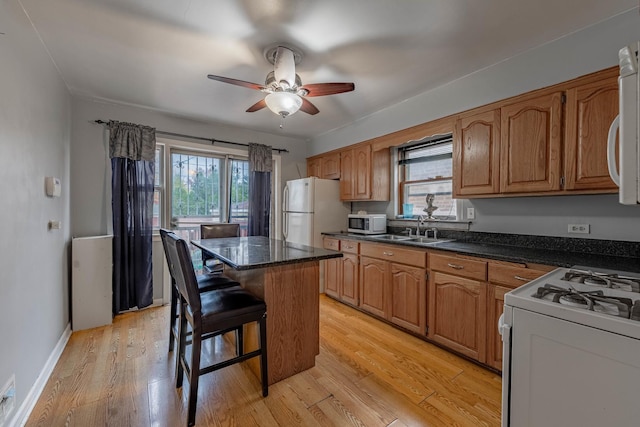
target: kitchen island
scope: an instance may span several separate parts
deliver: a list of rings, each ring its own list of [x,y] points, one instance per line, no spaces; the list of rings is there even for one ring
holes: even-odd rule
[[[316,356],[319,352],[319,260],[342,257],[340,252],[291,243],[265,237],[253,236],[249,237],[206,239],[191,242],[197,247],[225,264],[224,274],[240,282],[242,286],[264,300],[267,306],[267,331],[268,377],[270,385],[314,366]],[[257,347],[256,327],[245,330],[245,344],[247,352]],[[257,360],[248,360],[253,371],[259,374],[259,364]]]

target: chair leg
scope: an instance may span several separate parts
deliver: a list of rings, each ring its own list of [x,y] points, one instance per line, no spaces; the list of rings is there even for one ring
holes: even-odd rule
[[[177,304],[178,296],[178,292],[175,286],[175,283],[172,283],[171,297],[170,308],[170,318],[169,341],[169,352],[173,351],[175,342],[174,330],[176,327],[176,320],[178,313],[177,314],[178,302]]]
[[[195,420],[197,405],[197,399],[200,370],[201,344],[201,327],[197,322],[193,322],[195,323],[192,328],[192,348],[189,382],[188,411],[188,426],[192,426],[195,425]]]
[[[267,333],[266,316],[266,312],[259,323],[260,327],[260,345],[261,353],[260,357],[261,361],[261,373],[262,391],[263,397],[268,397],[268,379],[267,356]]]
[[[243,326],[241,325],[240,327],[236,329],[236,352],[237,356],[241,356],[244,355],[243,331]]]
[[[180,310],[178,332],[178,344],[179,342],[178,352],[176,356],[176,388],[182,387],[183,382],[184,370],[182,364],[182,360],[185,356],[186,352],[187,326],[187,321],[184,315],[185,305],[184,299],[180,296],[178,296],[178,302],[180,305]]]

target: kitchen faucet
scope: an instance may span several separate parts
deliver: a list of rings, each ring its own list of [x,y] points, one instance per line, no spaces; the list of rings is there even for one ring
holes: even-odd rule
[[[429,231],[432,231],[433,233],[433,239],[436,240],[437,240],[437,236],[438,230],[436,227],[432,227],[425,230],[424,236],[427,237],[428,237]]]
[[[424,215],[420,215],[418,218],[418,222],[416,228],[416,236],[420,236],[420,229],[421,225],[423,225],[426,218]]]

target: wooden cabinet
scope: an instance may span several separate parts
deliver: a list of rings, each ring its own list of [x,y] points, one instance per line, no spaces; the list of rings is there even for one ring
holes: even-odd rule
[[[487,298],[486,273],[486,262],[466,259],[448,255],[429,253],[429,264],[431,271],[429,281],[429,311],[428,335],[431,339],[465,355],[481,362],[486,362],[486,312]]]
[[[389,310],[387,306],[390,300],[390,291],[388,290],[387,269],[387,262],[382,260],[361,256],[360,261],[360,308],[373,314],[383,318],[388,318]]]
[[[312,159],[308,159],[307,162],[307,177],[321,177],[321,159],[319,158],[314,158]]]
[[[566,95],[565,154],[565,174],[566,180],[565,189],[570,190],[611,190],[616,193],[618,188],[610,178],[607,165],[607,140],[609,127],[619,110],[618,97],[618,69],[604,71],[598,81],[582,84],[567,90]]]
[[[335,238],[325,237],[323,246],[325,249],[340,250],[343,252],[343,258],[338,258],[325,260],[325,293],[334,298],[352,305],[357,306],[359,294],[359,262],[358,253],[359,243],[348,240],[340,240]]]
[[[360,308],[378,316],[386,319],[404,328],[423,335],[426,328],[426,251],[405,248],[397,246],[363,243],[361,247],[360,270]]]
[[[389,200],[390,166],[389,164],[390,158],[389,150],[385,150],[373,151],[371,144],[361,144],[340,153],[340,198],[345,201],[364,200],[373,200],[384,201]]]
[[[500,190],[504,193],[519,193],[557,191],[561,188],[562,163],[561,158],[562,128],[562,92],[559,91],[527,99],[507,105],[502,107],[500,112],[501,120],[501,180]]]
[[[520,264],[503,262],[491,261],[488,265],[488,278],[489,282],[487,292],[487,351],[486,364],[498,370],[502,370],[502,340],[498,330],[498,322],[504,308],[504,295],[508,292],[554,269],[554,267],[549,266]]]
[[[340,162],[340,153],[336,152],[331,154],[326,155],[320,158],[321,166],[321,177],[324,179],[339,179],[341,175]]]
[[[307,177],[311,177],[314,176],[323,179],[339,179],[341,174],[340,165],[340,152],[336,152],[314,157],[307,159]]]
[[[499,192],[500,180],[500,109],[494,109],[461,116],[456,122],[454,133],[453,178],[454,190],[454,197],[462,197],[472,195],[495,194]]]

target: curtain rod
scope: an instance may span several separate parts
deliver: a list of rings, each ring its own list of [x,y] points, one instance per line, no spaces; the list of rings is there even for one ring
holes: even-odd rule
[[[158,130],[156,130],[156,133],[171,136],[182,137],[186,138],[206,141],[211,142],[212,145],[216,143],[221,143],[234,145],[248,147],[249,144],[215,139],[195,136],[184,134],[170,132]],[[288,149],[272,148],[272,151],[275,151],[279,153],[289,153]],[[94,121],[95,123],[100,124],[108,124],[108,121],[104,121],[99,119]]]

